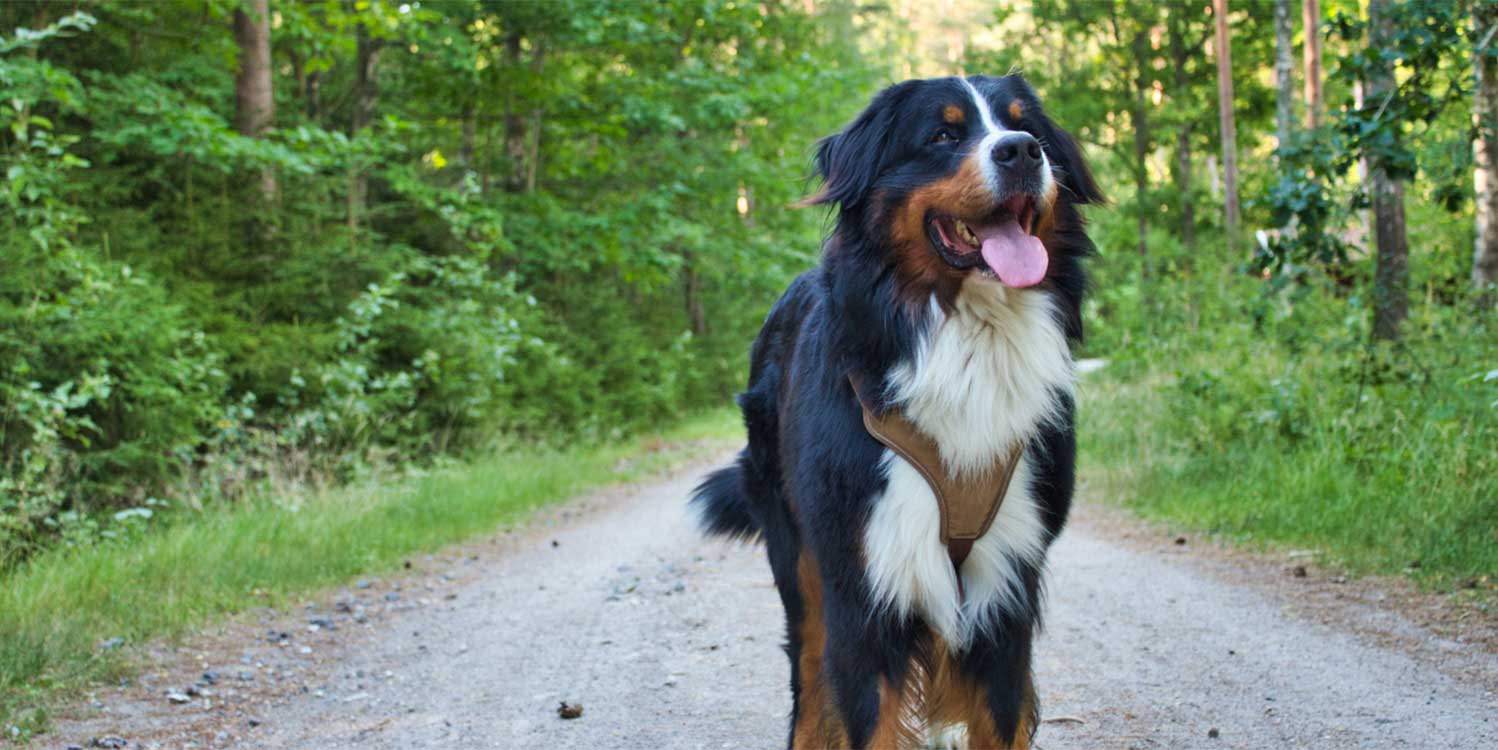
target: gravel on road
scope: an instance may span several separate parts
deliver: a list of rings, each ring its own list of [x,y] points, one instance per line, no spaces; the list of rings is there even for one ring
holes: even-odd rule
[[[127,705],[60,724],[45,746],[86,745],[90,737],[120,736],[146,747],[360,748],[766,748],[783,746],[789,699],[780,607],[761,548],[700,538],[685,519],[685,500],[702,467],[660,484],[588,497],[520,533],[506,551],[469,564],[423,607],[391,599],[389,612],[353,620],[350,593],[330,619],[316,621],[320,662],[301,675],[303,687],[264,704],[173,727],[173,707],[157,695],[148,720]],[[1431,634],[1423,651],[1391,647],[1346,628],[1307,617],[1288,592],[1237,583],[1192,561],[1191,550],[1155,551],[1116,537],[1115,516],[1084,504],[1051,554],[1045,634],[1037,644],[1037,678],[1043,709],[1039,748],[1317,748],[1498,748],[1498,699],[1491,680],[1469,679],[1430,663],[1432,651],[1492,665],[1493,656]]]

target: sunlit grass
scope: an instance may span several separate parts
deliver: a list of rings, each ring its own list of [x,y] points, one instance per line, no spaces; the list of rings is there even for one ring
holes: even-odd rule
[[[27,733],[45,725],[47,704],[57,690],[115,676],[129,670],[130,644],[178,635],[218,617],[267,604],[275,605],[305,592],[397,566],[405,556],[463,540],[521,520],[540,507],[602,484],[640,479],[732,447],[740,431],[735,413],[725,409],[695,418],[663,433],[640,437],[617,446],[505,452],[491,459],[413,477],[345,487],[300,498],[294,503],[264,501],[176,518],[168,525],[125,543],[56,551],[42,555],[0,581],[0,730]],[[101,642],[123,638],[126,648],[103,651]]]
[[[1240,543],[1316,550],[1329,562],[1360,574],[1407,574],[1429,588],[1456,589],[1476,585],[1479,596],[1490,596],[1498,570],[1498,477],[1471,475],[1470,467],[1484,462],[1468,452],[1488,449],[1484,441],[1449,422],[1412,422],[1399,437],[1400,452],[1379,454],[1376,461],[1355,461],[1342,433],[1323,422],[1309,424],[1307,436],[1291,443],[1268,436],[1237,439],[1218,450],[1193,450],[1168,428],[1162,407],[1167,377],[1151,372],[1135,379],[1101,374],[1085,383],[1079,430],[1082,475],[1092,483],[1090,498],[1119,503],[1147,516],[1224,536]],[[1312,413],[1330,420],[1331,409],[1319,404]]]

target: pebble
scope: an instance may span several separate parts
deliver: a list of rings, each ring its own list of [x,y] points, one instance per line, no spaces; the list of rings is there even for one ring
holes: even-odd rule
[[[171,702],[177,704],[185,704],[190,702],[191,698],[186,694],[179,692],[173,691],[166,694],[166,698]]]
[[[124,638],[114,637],[105,640],[100,643],[100,651],[111,651],[120,647],[124,644]]]
[[[361,589],[369,589],[372,585],[371,581],[361,579],[355,584],[356,588]]]

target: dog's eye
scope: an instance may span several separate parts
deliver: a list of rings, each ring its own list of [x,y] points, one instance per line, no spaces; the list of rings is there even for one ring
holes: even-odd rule
[[[951,130],[947,128],[941,128],[932,137],[931,142],[936,144],[945,143],[955,143],[958,139],[955,133]]]

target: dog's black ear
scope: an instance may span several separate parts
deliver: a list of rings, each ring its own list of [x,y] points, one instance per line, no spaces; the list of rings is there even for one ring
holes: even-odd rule
[[[1061,184],[1067,192],[1071,202],[1079,204],[1091,204],[1106,203],[1106,199],[1096,182],[1080,146],[1073,137],[1042,113],[1036,119],[1036,134],[1044,143]]]
[[[844,211],[854,207],[867,198],[889,155],[889,148],[899,105],[914,87],[910,81],[886,88],[877,95],[865,110],[840,132],[821,140],[818,144],[815,160],[817,170],[823,182],[821,190],[803,201],[804,205],[838,204]]]

